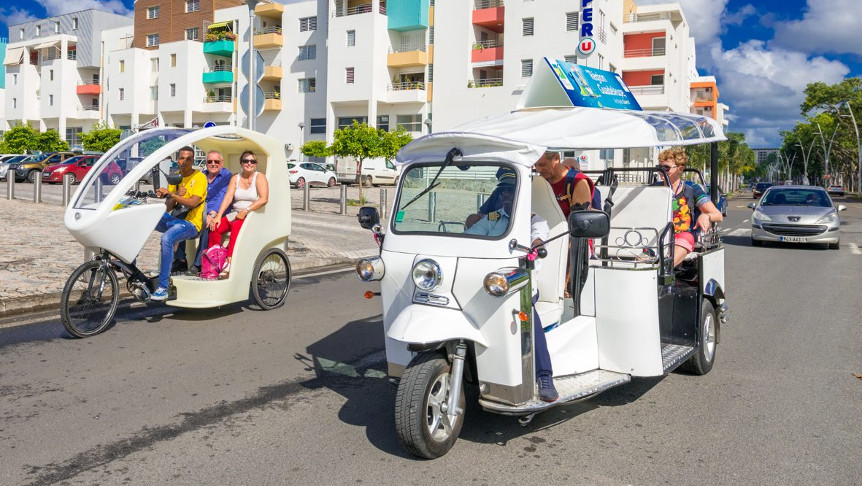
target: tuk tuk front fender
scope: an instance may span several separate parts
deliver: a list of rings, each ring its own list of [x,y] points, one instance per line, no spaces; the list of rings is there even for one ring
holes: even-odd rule
[[[424,305],[411,304],[402,310],[395,318],[386,335],[393,339],[410,344],[426,344],[449,341],[455,339],[462,339],[469,340],[487,347],[486,339],[467,317],[461,311]]]

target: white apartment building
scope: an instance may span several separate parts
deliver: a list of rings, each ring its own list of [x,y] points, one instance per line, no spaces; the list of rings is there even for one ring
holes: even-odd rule
[[[54,129],[73,146],[80,146],[80,134],[102,119],[99,97],[102,91],[100,69],[102,52],[101,31],[132,24],[131,18],[97,10],[87,10],[10,26],[10,39],[4,60],[6,93],[4,130],[17,123],[29,123],[41,131]]]

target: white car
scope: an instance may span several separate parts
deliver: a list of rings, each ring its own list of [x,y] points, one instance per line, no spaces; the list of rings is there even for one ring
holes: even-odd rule
[[[307,162],[288,162],[288,171],[290,184],[299,189],[304,188],[307,184],[311,186],[318,186],[333,187],[336,183],[336,175],[333,171],[327,170],[322,164]]]

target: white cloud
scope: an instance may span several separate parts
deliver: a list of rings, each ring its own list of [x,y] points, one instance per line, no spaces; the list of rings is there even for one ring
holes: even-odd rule
[[[733,118],[729,130],[746,132],[748,143],[753,146],[764,146],[768,140],[770,146],[779,140],[779,131],[790,129],[801,117],[799,108],[804,99],[804,90],[807,84],[818,81],[833,84],[842,81],[851,71],[842,62],[829,60],[823,57],[810,57],[800,52],[780,48],[768,47],[763,41],[751,40],[731,50],[722,51],[719,45],[714,45],[711,52],[719,84],[720,100],[729,104]]]
[[[722,24],[741,25],[745,22],[745,20],[752,16],[757,15],[757,10],[752,4],[747,4],[735,12],[727,12],[723,15]]]
[[[676,0],[675,3],[679,3],[688,22],[691,34],[695,39],[697,44],[711,44],[717,42],[721,29],[721,23],[722,15],[729,0]],[[638,0],[636,3],[640,5],[663,4],[668,4],[669,0]]]
[[[810,53],[845,53],[862,55],[862,11],[858,0],[807,0],[807,9],[802,19],[776,23],[774,45]]]
[[[35,14],[26,10],[14,7],[8,9],[0,8],[0,22],[10,25],[20,24],[39,20],[48,16],[54,16],[91,9],[95,9],[115,13],[121,15],[129,16],[133,15],[133,9],[129,9],[121,0],[110,0],[106,1],[94,0],[36,0],[36,2],[45,8],[46,12],[45,16]]]
[[[25,10],[13,7],[8,10],[4,9],[0,9],[0,22],[10,25],[14,25],[38,20],[40,17],[35,16]]]

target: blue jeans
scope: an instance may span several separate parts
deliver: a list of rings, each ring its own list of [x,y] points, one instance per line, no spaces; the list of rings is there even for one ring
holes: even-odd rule
[[[535,309],[535,305],[538,300],[538,293],[537,291],[532,300],[534,307],[533,311],[534,319],[534,335],[535,371],[537,375],[543,371],[547,371],[553,376],[552,366],[547,345],[545,333],[538,314]]]
[[[161,238],[160,269],[159,273],[158,286],[167,289],[169,284],[172,264],[174,255],[174,246],[179,242],[197,236],[198,230],[195,225],[188,221],[174,217],[165,212],[155,229],[163,234]]]

